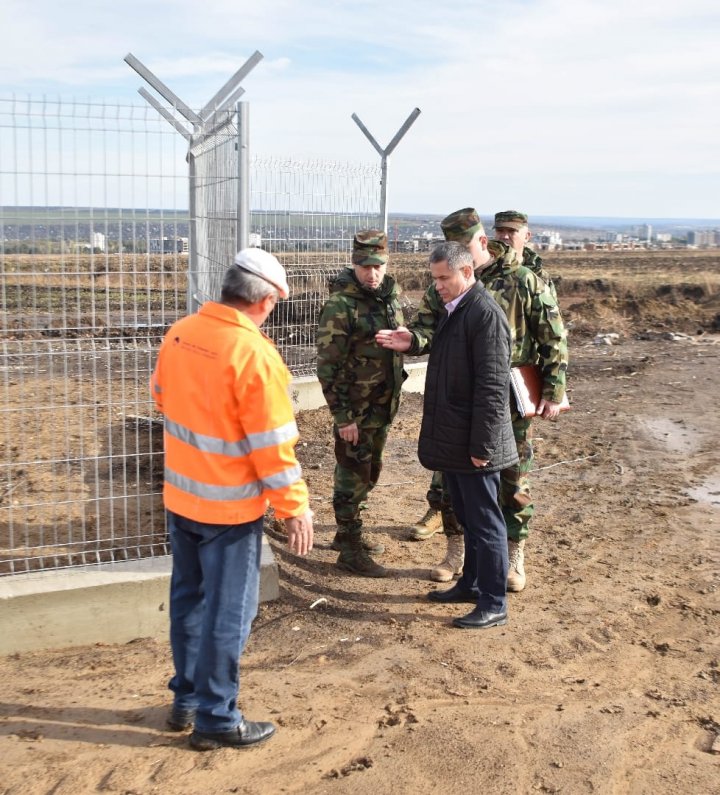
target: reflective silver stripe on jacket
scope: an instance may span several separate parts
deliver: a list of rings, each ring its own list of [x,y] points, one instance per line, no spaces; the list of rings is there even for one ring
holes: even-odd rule
[[[179,489],[200,498],[212,501],[233,501],[253,498],[261,495],[263,489],[261,483],[257,481],[238,486],[226,486],[212,485],[200,482],[179,474],[165,467],[165,478],[166,482]]]
[[[297,465],[269,477],[263,478],[262,482],[266,489],[277,489],[289,486],[301,479],[302,473],[301,467],[298,463]]]
[[[301,479],[301,468],[299,464],[260,481],[256,481],[238,486],[222,486],[203,483],[180,474],[166,467],[165,472],[165,481],[182,491],[210,501],[233,501],[253,498],[260,496],[265,489],[277,489],[289,486]]]
[[[272,430],[248,435],[247,440],[253,450],[278,445],[291,439],[298,435],[297,423],[293,420],[284,425]]]
[[[231,457],[241,457],[249,455],[251,451],[277,445],[289,440],[298,434],[296,422],[294,420],[276,429],[250,435],[244,439],[233,443],[220,438],[197,433],[183,425],[165,418],[165,429],[168,434],[193,447],[203,452]]]
[[[154,389],[155,393],[160,394],[162,393],[162,388],[156,381],[153,386],[154,386]]]

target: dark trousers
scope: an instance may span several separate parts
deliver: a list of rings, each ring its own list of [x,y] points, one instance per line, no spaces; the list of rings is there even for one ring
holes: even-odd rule
[[[507,539],[518,541],[526,539],[529,533],[529,524],[534,515],[534,507],[530,491],[529,474],[533,468],[534,456],[532,440],[532,419],[523,417],[515,412],[511,415],[513,431],[519,458],[518,463],[501,471],[500,495],[499,499],[506,525]],[[441,472],[434,472],[427,495],[427,501],[431,508],[452,514],[453,507]],[[453,535],[446,528],[445,535]]]
[[[446,482],[449,489],[457,518],[464,528],[465,560],[460,581],[465,587],[478,594],[478,607],[492,612],[502,612],[506,610],[506,584],[508,568],[507,536],[505,523],[499,503],[500,473],[470,474],[445,473]]]
[[[199,731],[214,732],[230,731],[240,723],[243,716],[237,704],[239,684],[239,660],[250,632],[251,624],[257,613],[259,597],[259,579],[263,518],[237,525],[216,525],[197,522],[167,511],[173,559],[170,599],[170,637],[175,673],[168,685],[175,695],[175,705],[182,710],[197,709],[195,726]]]

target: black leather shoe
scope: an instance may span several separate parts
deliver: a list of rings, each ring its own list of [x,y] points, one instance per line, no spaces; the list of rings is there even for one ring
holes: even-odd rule
[[[451,588],[443,591],[436,590],[428,592],[427,597],[430,601],[441,603],[469,603],[476,604],[478,600],[478,595],[467,589],[460,582],[456,582]]]
[[[238,726],[228,732],[210,733],[194,730],[190,736],[190,745],[197,750],[213,750],[223,747],[245,748],[260,743],[270,738],[275,732],[275,726],[269,722],[258,722],[243,720]]]
[[[196,713],[196,709],[183,709],[173,706],[170,714],[166,720],[167,727],[173,731],[184,731],[192,726],[195,718]]]
[[[453,625],[460,628],[483,629],[507,624],[507,611],[496,613],[477,608],[465,616],[453,619]]]

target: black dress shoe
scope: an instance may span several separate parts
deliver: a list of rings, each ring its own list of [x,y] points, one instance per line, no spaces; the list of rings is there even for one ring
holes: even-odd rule
[[[190,736],[190,745],[197,750],[213,750],[223,747],[245,748],[260,743],[270,738],[275,732],[275,726],[269,722],[258,722],[243,720],[238,726],[231,730],[217,733],[201,732],[195,729]]]
[[[166,720],[167,727],[173,731],[184,731],[192,726],[195,718],[196,713],[196,709],[184,709],[173,706],[170,714]]]
[[[442,591],[435,590],[428,592],[427,597],[430,601],[441,603],[464,603],[464,602],[476,604],[478,600],[478,595],[467,589],[457,581],[450,589]]]
[[[481,608],[477,608],[465,616],[453,619],[453,625],[460,628],[483,629],[507,624],[507,611],[496,613]]]

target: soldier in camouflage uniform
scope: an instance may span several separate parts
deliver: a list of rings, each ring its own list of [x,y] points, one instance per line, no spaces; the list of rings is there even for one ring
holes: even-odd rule
[[[467,246],[473,255],[477,274],[492,296],[506,313],[512,333],[512,366],[540,363],[543,374],[543,397],[537,413],[549,420],[557,417],[565,389],[567,362],[567,337],[556,301],[543,279],[522,265],[515,251],[500,241],[488,241],[479,217],[473,208],[465,208],[449,215],[441,223],[446,239],[459,241]],[[530,493],[528,474],[532,468],[533,457],[531,420],[520,416],[511,397],[511,417],[520,460],[519,464],[502,471],[500,499],[507,527],[510,563],[508,591],[521,591],[525,586],[524,547],[534,509]],[[379,342],[415,355],[428,351],[442,308],[442,301],[432,285],[426,292],[419,308],[417,320],[410,329],[379,337]],[[446,528],[448,539],[448,554],[443,562],[430,573],[432,578],[437,573],[450,580],[454,572],[448,570],[458,561],[451,553],[451,544],[457,544]]]
[[[522,265],[538,275],[546,284],[557,303],[557,295],[555,285],[544,267],[543,260],[535,250],[527,245],[532,237],[528,224],[528,215],[517,211],[511,210],[496,213],[494,220],[495,239],[504,243],[514,250],[522,260]]]
[[[386,272],[388,258],[386,234],[378,230],[367,230],[356,233],[353,244],[352,267],[344,270],[330,286],[331,294],[321,313],[317,337],[318,358],[317,367],[318,378],[334,420],[335,454],[333,505],[337,526],[333,547],[339,550],[338,566],[360,575],[375,577],[387,576],[388,572],[371,558],[367,551],[383,552],[383,548],[374,545],[362,535],[361,511],[365,508],[368,494],[378,481],[382,466],[382,457],[389,427],[398,409],[401,386],[405,377],[402,354],[376,345],[375,334],[384,329],[395,329],[403,323],[397,284]]]

